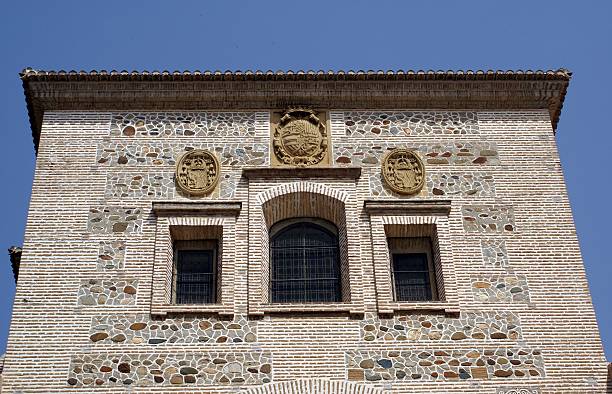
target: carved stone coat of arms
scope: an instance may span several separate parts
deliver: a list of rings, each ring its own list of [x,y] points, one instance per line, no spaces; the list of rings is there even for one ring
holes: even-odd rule
[[[275,131],[273,139],[273,146],[275,154],[279,161],[285,164],[299,166],[307,166],[316,164],[322,161],[327,152],[328,141],[326,128],[314,111],[306,109],[290,109],[283,114]]]
[[[176,183],[178,188],[188,195],[201,195],[210,193],[215,187],[218,182],[220,173],[220,168],[218,160],[215,155],[210,152],[203,150],[191,150],[183,155],[179,160],[177,164],[176,177]]]
[[[386,155],[383,160],[381,169],[383,178],[388,187],[397,193],[402,194],[416,194],[423,188],[425,180],[425,171],[423,163],[419,156],[415,152],[405,149],[396,148]]]

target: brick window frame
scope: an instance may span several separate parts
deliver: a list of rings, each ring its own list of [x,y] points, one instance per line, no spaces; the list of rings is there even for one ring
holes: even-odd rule
[[[357,228],[359,207],[357,202],[356,182],[361,172],[359,168],[352,167],[344,168],[329,167],[321,168],[298,168],[280,167],[278,168],[245,168],[242,173],[249,180],[249,221],[248,314],[258,316],[271,313],[346,313],[362,315],[364,311],[361,257],[361,241],[359,232],[349,232],[346,228]],[[330,221],[338,228],[341,264],[342,302],[326,303],[294,303],[272,304],[269,299],[269,229],[283,219],[302,218],[318,218]],[[295,180],[302,177],[309,179],[303,181]],[[336,180],[330,182],[329,178]]]
[[[232,315],[234,311],[234,290],[236,218],[241,208],[241,202],[215,201],[185,203],[159,202],[153,202],[153,211],[156,217],[156,224],[154,264],[153,268],[151,314],[160,316],[164,316],[170,313],[216,313],[220,315]],[[216,304],[176,304],[172,303],[174,256],[173,246],[175,241],[188,241],[191,240],[217,240],[217,293]]]
[[[363,205],[369,216],[372,242],[372,255],[378,312],[382,314],[392,314],[399,311],[439,310],[447,313],[459,313],[459,302],[457,282],[450,233],[449,215],[451,210],[451,202],[446,200],[428,201],[387,201],[367,200]],[[436,279],[437,300],[413,302],[395,301],[393,293],[393,279],[391,273],[391,258],[387,238],[414,237],[424,237],[430,237],[432,245]]]

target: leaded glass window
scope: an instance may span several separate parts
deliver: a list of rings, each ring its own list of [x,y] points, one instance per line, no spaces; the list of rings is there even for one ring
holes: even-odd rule
[[[292,220],[279,223],[271,229],[270,253],[271,261],[271,302],[276,303],[341,302],[340,266],[339,249],[337,228],[331,223],[320,220],[313,219],[296,221]]]

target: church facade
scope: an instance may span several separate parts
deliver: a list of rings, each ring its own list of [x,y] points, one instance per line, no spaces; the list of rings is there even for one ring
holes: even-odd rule
[[[277,393],[593,393],[606,391],[607,367],[587,283],[555,141],[555,131],[571,74],[565,70],[539,72],[49,72],[26,69],[22,74],[37,160],[2,382],[2,392]]]

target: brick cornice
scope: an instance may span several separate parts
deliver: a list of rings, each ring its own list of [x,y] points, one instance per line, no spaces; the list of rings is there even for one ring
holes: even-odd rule
[[[361,167],[343,167],[321,166],[315,167],[244,167],[241,172],[247,179],[265,178],[269,177],[277,179],[286,177],[293,178],[323,178],[346,179],[358,179],[361,174]]]
[[[242,202],[230,201],[214,200],[216,201],[182,202],[184,203],[172,202],[153,202],[152,208],[156,215],[161,216],[176,216],[189,215],[193,216],[204,215],[237,216],[241,210]]]
[[[364,200],[364,209],[370,214],[390,214],[397,215],[406,214],[410,215],[421,214],[436,215],[434,214],[449,215],[451,208],[451,200]]]
[[[50,72],[27,69],[21,73],[36,148],[38,143],[43,114],[47,111],[73,110],[84,111],[103,111],[240,110],[280,109],[298,105],[329,109],[418,109],[473,110],[483,109],[500,110],[548,109],[552,123],[556,127],[571,73],[565,70],[526,72],[481,71],[473,72],[415,72],[409,71],[387,72],[235,72],[231,73],[193,72]]]

